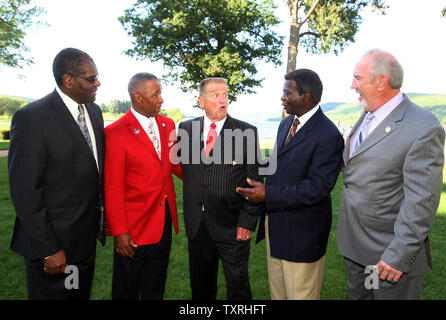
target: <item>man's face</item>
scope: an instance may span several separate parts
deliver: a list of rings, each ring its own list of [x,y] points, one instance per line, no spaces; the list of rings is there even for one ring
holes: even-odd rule
[[[64,82],[68,95],[75,101],[80,104],[83,104],[95,101],[97,89],[101,84],[97,78],[98,72],[96,66],[94,62],[87,59],[82,62],[80,69],[76,74],[72,73],[65,75]]]
[[[281,98],[284,108],[288,114],[296,115],[299,117],[308,111],[311,107],[308,106],[308,97],[306,97],[307,93],[300,95],[295,80],[285,80],[283,88],[283,94]]]
[[[353,76],[354,78],[351,85],[351,89],[354,89],[359,95],[359,102],[361,107],[370,112],[376,110],[378,106],[376,101],[377,99],[378,88],[378,83],[377,79],[370,81],[369,71],[369,67],[371,59],[371,56],[366,56],[359,61],[356,65],[354,69]]]
[[[136,111],[148,117],[154,117],[158,115],[161,109],[161,107],[164,101],[161,95],[161,83],[157,80],[146,80],[145,84],[138,91],[134,96],[135,100],[134,107]]]
[[[228,91],[227,87],[224,83],[216,82],[210,82],[205,86],[203,96],[199,96],[198,99],[200,105],[205,112],[207,117],[213,122],[221,120],[226,117],[228,110]]]

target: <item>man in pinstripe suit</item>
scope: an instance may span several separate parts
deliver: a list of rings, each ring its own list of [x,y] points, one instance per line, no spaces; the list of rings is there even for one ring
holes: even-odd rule
[[[255,230],[259,215],[259,206],[249,202],[235,192],[237,186],[247,186],[246,177],[258,180],[257,149],[257,129],[253,126],[233,118],[227,114],[228,104],[228,91],[225,78],[209,78],[201,81],[198,101],[205,112],[205,116],[180,123],[178,133],[178,143],[183,173],[183,183],[184,215],[186,231],[189,241],[189,259],[192,299],[201,300],[216,300],[218,261],[220,257],[227,285],[227,299],[252,299],[248,273],[248,263],[251,233]]]
[[[360,94],[360,103],[365,110],[348,137],[344,153],[344,186],[338,221],[337,241],[339,250],[345,258],[348,275],[349,295],[351,299],[421,299],[423,277],[431,266],[431,260],[428,234],[431,228],[438,207],[442,186],[442,172],[444,161],[444,145],[445,133],[438,120],[428,111],[412,103],[400,90],[403,78],[403,71],[397,60],[390,54],[381,50],[371,50],[364,55],[355,66],[352,87]],[[372,277],[364,271],[371,270],[372,265],[379,277]]]

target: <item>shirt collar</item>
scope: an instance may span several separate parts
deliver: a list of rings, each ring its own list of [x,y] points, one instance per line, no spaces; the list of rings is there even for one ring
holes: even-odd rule
[[[69,110],[74,116],[78,115],[79,111],[78,110],[78,106],[79,104],[67,95],[64,93],[62,91],[59,87],[56,86],[56,90],[59,95],[66,106]]]
[[[141,125],[144,129],[148,128],[150,121],[154,121],[155,126],[156,124],[156,122],[155,117],[147,117],[139,113],[135,110],[133,106],[131,106],[131,111]]]
[[[218,121],[214,121],[214,122],[216,126],[216,130],[219,132],[223,126],[226,120],[227,116],[225,116],[222,120]],[[204,119],[204,127],[207,131],[208,130],[213,121],[211,121],[205,114]]]
[[[300,125],[298,126],[303,126],[317,111],[319,108],[318,104],[317,106],[316,106],[304,114],[300,117],[295,116],[295,118],[297,117],[299,121]]]
[[[379,122],[379,123],[383,121],[403,100],[404,99],[404,95],[400,92],[398,94],[383,105],[374,111],[373,113],[375,117]]]

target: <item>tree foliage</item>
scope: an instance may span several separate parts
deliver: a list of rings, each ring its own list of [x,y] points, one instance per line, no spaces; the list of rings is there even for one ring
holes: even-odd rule
[[[364,8],[369,6],[383,14],[385,13],[385,0],[352,0],[348,1],[340,0],[287,0],[290,12],[291,20],[287,67],[287,72],[295,70],[296,66],[296,60],[299,46],[305,48],[307,52],[314,53],[333,53],[338,54],[348,44],[355,41],[355,36],[359,29],[359,26],[362,21],[361,13]]]
[[[29,102],[25,100],[24,99],[11,97],[2,95],[0,95],[0,116],[12,116],[15,112],[16,111]]]
[[[28,64],[33,63],[32,59],[26,55],[29,51],[28,47],[24,44],[24,39],[30,26],[37,23],[33,20],[43,12],[43,8],[30,5],[31,0],[0,0],[0,64],[12,67],[22,67],[23,64]]]
[[[442,15],[445,16],[446,16],[446,7],[442,9]]]
[[[110,103],[110,104],[107,109],[108,112],[116,114],[126,113],[129,109],[131,106],[131,102],[128,100],[112,100]]]
[[[172,119],[174,122],[179,123],[182,121],[183,117],[183,115],[179,108],[170,108],[172,109],[162,110],[160,112],[161,114],[166,116]]]
[[[235,100],[236,94],[253,93],[252,87],[260,86],[262,79],[254,79],[257,72],[255,62],[263,60],[277,65],[281,63],[280,58],[283,37],[276,34],[272,29],[280,22],[274,14],[275,5],[271,0],[137,0],[133,7],[126,10],[124,16],[118,17],[121,23],[133,40],[133,48],[126,51],[127,55],[142,59],[147,58],[156,61],[162,60],[169,71],[164,76],[167,81],[180,82],[181,90],[186,91],[197,89],[199,81],[207,77],[222,77],[227,78],[231,101]]]

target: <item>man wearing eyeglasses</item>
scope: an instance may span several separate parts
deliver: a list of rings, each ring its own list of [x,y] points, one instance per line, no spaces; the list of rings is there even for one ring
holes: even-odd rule
[[[29,299],[89,299],[93,276],[97,237],[104,245],[105,231],[102,200],[103,186],[104,149],[103,119],[99,107],[94,103],[97,89],[100,85],[96,65],[88,54],[78,49],[66,48],[58,53],[53,62],[53,72],[57,87],[52,93],[23,107],[14,114],[11,125],[11,139],[8,163],[11,198],[17,213],[11,246],[12,250],[24,256]]]

